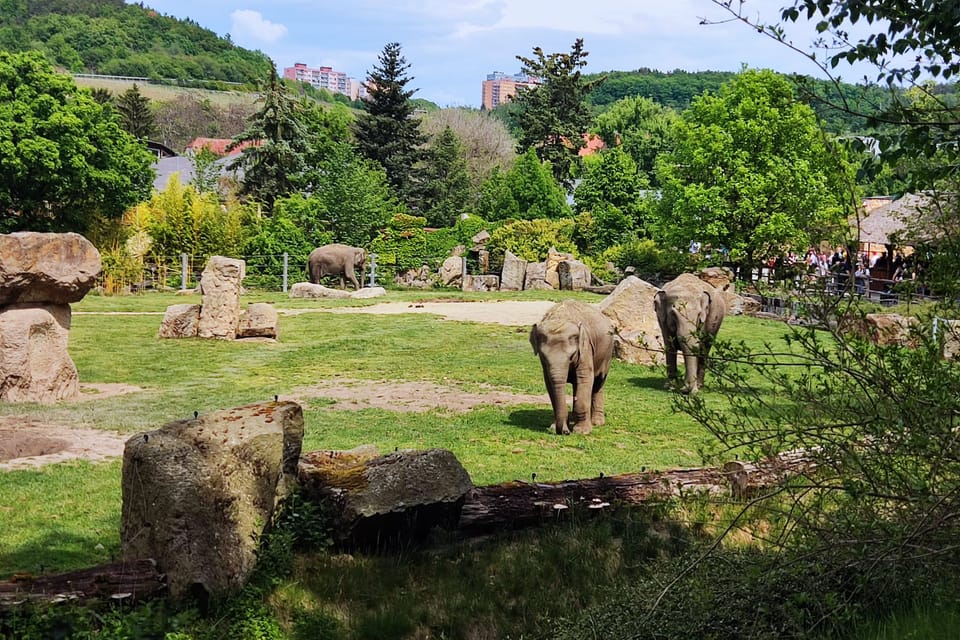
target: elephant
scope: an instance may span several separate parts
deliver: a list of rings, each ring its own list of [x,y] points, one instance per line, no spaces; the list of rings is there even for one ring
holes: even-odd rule
[[[361,286],[357,279],[356,272],[357,270],[363,278],[366,260],[366,253],[364,249],[343,244],[329,244],[313,249],[308,258],[308,268],[311,283],[320,284],[321,278],[327,275],[339,275],[341,289],[346,287],[344,277],[351,282],[355,289],[359,290]]]
[[[726,314],[726,303],[724,290],[716,288],[692,274],[686,273],[667,283],[654,296],[654,308],[664,342],[669,389],[678,377],[677,360],[679,350],[683,353],[685,369],[685,383],[681,390],[685,393],[695,393],[703,386],[709,352]]]
[[[589,434],[594,426],[605,424],[603,386],[607,378],[613,353],[613,326],[609,319],[594,307],[574,300],[566,300],[551,307],[539,322],[532,327],[529,338],[535,354],[539,356],[548,393],[554,413],[554,421],[550,428],[560,435],[573,433]],[[565,385],[572,382],[573,393],[572,430],[568,423],[568,408]]]

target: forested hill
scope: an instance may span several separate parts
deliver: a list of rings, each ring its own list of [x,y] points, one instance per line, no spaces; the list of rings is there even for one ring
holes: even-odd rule
[[[589,101],[601,110],[617,101],[626,97],[641,96],[646,97],[662,105],[681,111],[687,108],[694,97],[707,91],[716,92],[722,84],[737,74],[730,72],[709,71],[701,72],[689,72],[681,70],[665,72],[642,68],[635,71],[615,71],[586,75],[588,80],[606,76],[605,81],[589,95]]]
[[[72,72],[80,72],[155,78],[191,79],[255,84],[269,75],[272,63],[263,52],[244,49],[190,20],[182,20],[163,15],[142,4],[127,4],[122,0],[0,0],[0,49],[16,52],[37,49],[43,51],[51,62]]]

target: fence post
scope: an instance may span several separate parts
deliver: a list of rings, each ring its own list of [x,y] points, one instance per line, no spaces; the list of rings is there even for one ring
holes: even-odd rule
[[[283,254],[283,268],[282,285],[282,289],[283,293],[286,293],[288,289],[288,263],[289,255],[286,251]]]
[[[376,262],[378,255],[372,252],[369,256],[370,260],[369,287],[375,287],[376,269],[377,264]]]
[[[186,286],[188,274],[188,257],[186,253],[181,253],[181,290],[186,290],[187,286]]]

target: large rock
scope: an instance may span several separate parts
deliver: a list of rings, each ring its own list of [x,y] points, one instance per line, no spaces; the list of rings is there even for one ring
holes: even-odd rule
[[[864,315],[863,328],[869,340],[875,344],[886,346],[892,345],[905,346],[917,346],[919,339],[915,333],[918,323],[916,318],[893,313],[873,313]]]
[[[0,236],[0,306],[19,303],[42,303],[67,304],[81,300],[87,292],[95,286],[97,278],[101,271],[101,258],[97,249],[83,236],[73,233],[58,234],[54,233],[19,232]]]
[[[551,247],[548,251],[547,258],[545,262],[545,272],[544,279],[551,289],[560,290],[560,279],[558,271],[560,263],[569,260],[573,260],[572,254],[560,252]]]
[[[121,538],[124,559],[153,558],[166,576],[171,596],[178,599],[198,592],[216,598],[237,592],[244,585],[255,565],[257,542],[270,521],[278,500],[293,486],[302,443],[304,423],[301,406],[292,402],[268,402],[201,415],[196,418],[173,422],[157,430],[132,436],[125,444],[122,474],[122,505]]]
[[[438,277],[441,284],[445,286],[451,285],[461,280],[463,272],[463,260],[462,256],[453,255],[445,259],[438,271]]]
[[[718,290],[722,290],[733,282],[734,274],[730,269],[723,267],[707,267],[695,273],[697,277],[711,285]]]
[[[960,360],[960,320],[936,318],[934,322],[934,332],[941,341],[943,357],[949,360]]]
[[[629,276],[618,284],[616,288],[597,305],[600,311],[610,319],[616,328],[614,347],[614,357],[630,363],[646,365],[664,363],[663,342],[653,303],[654,298],[659,289],[655,286],[634,276]]]
[[[71,323],[71,310],[68,304],[15,304],[0,308],[0,401],[50,403],[77,397],[80,393],[77,370],[68,352],[69,331]]]
[[[538,263],[528,263],[526,267],[524,286],[524,290],[550,290],[554,288],[546,281],[546,262],[540,262]]]
[[[180,338],[197,337],[200,317],[201,305],[197,304],[176,304],[167,307],[158,334],[158,338]]]
[[[300,282],[292,285],[289,294],[289,298],[326,298],[343,299],[351,297],[351,292],[339,289],[326,287],[322,285],[305,282]]]
[[[200,317],[197,336],[203,338],[213,338],[231,340],[235,338],[240,315],[240,304],[241,284],[245,274],[245,261],[219,256],[212,256],[201,275],[200,288],[202,298]]]
[[[348,452],[317,451],[304,454],[300,463],[298,477],[305,496],[311,500],[332,502],[337,508],[336,536],[339,542],[366,546],[401,542],[422,536],[436,525],[455,525],[466,494],[474,487],[469,475],[449,450],[401,451],[380,456],[367,448]]]
[[[526,275],[527,261],[521,259],[509,251],[505,251],[500,284],[500,290],[505,291],[519,291],[523,289]]]
[[[558,273],[560,289],[567,290],[581,291],[591,286],[591,281],[592,277],[590,268],[581,261],[571,259],[562,261],[558,263],[557,273]]]
[[[356,291],[350,293],[350,298],[355,299],[368,299],[385,296],[387,292],[385,288],[377,286],[371,287],[364,287]]]
[[[497,291],[499,288],[499,276],[493,275],[471,275],[467,274],[464,278],[460,288],[464,291]]]
[[[238,324],[236,338],[253,338],[257,337],[277,339],[279,335],[279,315],[275,308],[270,303],[255,303],[250,305],[242,312]]]

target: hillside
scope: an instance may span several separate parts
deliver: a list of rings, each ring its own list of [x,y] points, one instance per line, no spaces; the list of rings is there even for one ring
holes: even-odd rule
[[[263,52],[244,49],[191,21],[166,16],[139,4],[127,4],[122,0],[5,0],[0,11],[0,49],[11,51],[42,50],[52,63],[69,71],[110,75],[226,82],[254,86],[268,76],[273,63]]]

